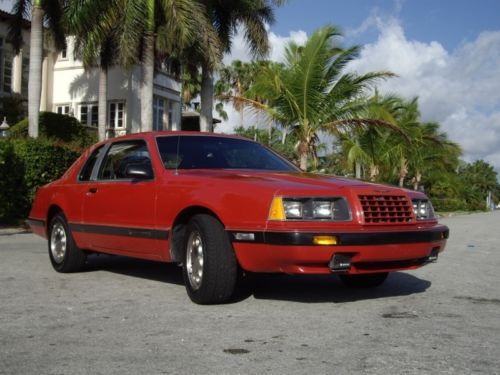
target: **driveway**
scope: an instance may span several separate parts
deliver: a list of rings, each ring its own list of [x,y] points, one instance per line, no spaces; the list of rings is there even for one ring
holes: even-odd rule
[[[331,374],[362,373],[381,374],[499,374],[500,368],[500,211],[452,217],[441,221],[450,227],[451,235],[446,250],[437,262],[415,271],[393,273],[382,287],[371,290],[346,290],[335,276],[319,277],[299,277],[268,275],[256,276],[234,304],[215,306],[198,306],[189,301],[182,283],[181,269],[177,266],[112,256],[92,256],[87,271],[76,274],[59,274],[52,270],[44,240],[19,230],[0,230],[0,374]]]

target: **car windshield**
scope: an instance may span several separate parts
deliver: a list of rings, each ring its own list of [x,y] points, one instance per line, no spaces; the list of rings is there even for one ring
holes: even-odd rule
[[[298,169],[292,164],[258,143],[241,139],[223,137],[203,136],[166,136],[157,138],[158,147],[164,166],[168,169],[246,169],[276,171],[297,171]]]

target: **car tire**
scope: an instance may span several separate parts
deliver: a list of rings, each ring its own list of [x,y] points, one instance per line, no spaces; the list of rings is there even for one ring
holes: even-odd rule
[[[370,288],[380,286],[386,280],[388,276],[388,272],[384,272],[380,273],[365,274],[355,275],[339,275],[340,279],[347,287],[354,288]]]
[[[187,292],[191,300],[198,304],[215,304],[229,302],[236,288],[238,276],[238,264],[228,236],[222,224],[213,216],[205,214],[199,214],[192,217],[188,224],[184,244],[185,251],[183,265],[183,276]]]
[[[50,221],[48,235],[48,250],[51,263],[54,269],[59,272],[64,273],[76,272],[82,269],[86,261],[86,254],[76,246],[65,217],[62,213],[57,213]]]

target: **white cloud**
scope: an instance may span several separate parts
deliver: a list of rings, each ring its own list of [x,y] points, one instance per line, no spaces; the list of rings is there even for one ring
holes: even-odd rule
[[[399,76],[382,82],[377,86],[382,93],[395,93],[408,98],[418,96],[423,119],[427,121],[437,121],[448,134],[449,138],[461,145],[464,151],[464,158],[468,161],[483,159],[492,164],[500,175],[500,63],[500,30],[483,32],[474,40],[463,44],[452,51],[448,51],[437,41],[426,43],[408,39],[398,19],[394,17],[381,17],[375,9],[359,28],[348,31],[348,35],[354,36],[377,29],[378,37],[376,41],[363,47],[359,58],[350,63],[348,69],[361,73],[377,70],[388,70]],[[272,51],[270,58],[275,61],[282,61],[286,44],[291,40],[303,44],[307,39],[307,34],[302,31],[295,31],[284,37],[270,32]],[[246,61],[250,60],[241,32],[235,39],[231,56],[226,56],[225,63],[237,58]],[[239,113],[228,107],[230,119],[219,127],[228,132],[240,123]],[[250,116],[246,116],[245,124],[255,123]],[[396,7],[402,2],[396,1]]]
[[[407,39],[403,29],[397,19],[390,19],[383,23],[380,18],[375,18],[376,22],[370,22],[377,25],[379,36],[375,42],[364,47],[359,58],[350,64],[349,69],[361,73],[377,70],[389,70],[399,75],[378,85],[381,92],[399,94],[409,98],[418,96],[422,115],[425,120],[437,121],[448,134],[449,138],[457,142],[463,147],[466,160],[484,159],[494,166],[500,174],[500,63],[500,31],[483,32],[475,40],[460,46],[455,51],[447,51],[439,42],[424,43]]]
[[[283,61],[284,57],[285,47],[292,41],[300,45],[304,45],[308,38],[306,32],[300,30],[296,31],[291,31],[288,36],[281,36],[272,32],[269,33],[269,40],[271,48],[268,58],[273,61]],[[240,60],[248,63],[252,58],[248,51],[248,48],[244,39],[244,33],[241,27],[233,40],[231,54],[226,54],[223,60],[224,64],[228,65],[234,60]],[[228,120],[218,124],[216,130],[220,132],[230,133],[236,127],[240,126],[241,122],[241,114],[233,108],[231,104],[225,104],[224,108],[228,115]],[[245,127],[253,125],[264,127],[267,120],[261,117],[264,117],[250,110],[245,110],[243,118]]]
[[[281,36],[273,32],[269,32],[269,40],[271,48],[268,58],[273,61],[282,61],[284,57],[285,46],[292,41],[300,45],[304,45],[308,38],[306,32],[300,30],[298,31],[291,31],[288,36]],[[230,54],[226,54],[223,60],[224,64],[229,64],[234,60],[240,60],[246,62],[252,61],[252,57],[244,37],[244,30],[240,27],[237,33],[234,37]]]

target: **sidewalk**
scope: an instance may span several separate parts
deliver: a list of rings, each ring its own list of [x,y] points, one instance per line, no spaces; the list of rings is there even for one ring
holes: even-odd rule
[[[17,226],[19,227],[8,227],[0,226],[0,236],[5,235],[12,235],[24,233],[29,233],[31,232],[29,228],[25,227]]]

